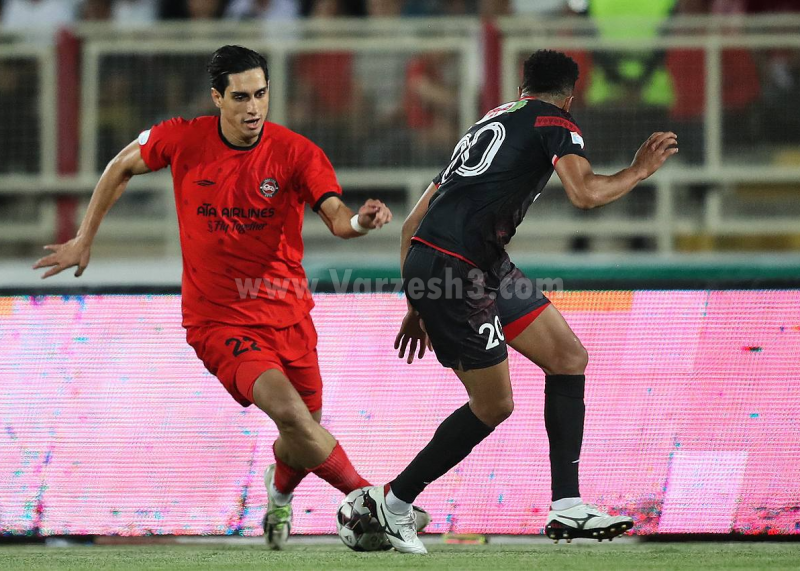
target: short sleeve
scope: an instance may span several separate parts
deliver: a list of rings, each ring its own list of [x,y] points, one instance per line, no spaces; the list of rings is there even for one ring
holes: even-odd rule
[[[555,166],[558,160],[567,155],[572,154],[587,158],[584,150],[585,144],[581,131],[573,121],[562,117],[541,116],[536,119],[535,126],[541,135],[544,146],[551,163]]]
[[[311,205],[313,210],[317,212],[325,200],[332,196],[341,196],[342,190],[338,182],[332,165],[322,150],[311,142],[307,142],[307,146],[298,156],[295,175],[295,180],[298,185],[303,201]]]
[[[151,171],[156,171],[170,165],[185,127],[188,122],[181,118],[174,118],[158,124],[140,134],[138,140],[141,155],[145,163]]]

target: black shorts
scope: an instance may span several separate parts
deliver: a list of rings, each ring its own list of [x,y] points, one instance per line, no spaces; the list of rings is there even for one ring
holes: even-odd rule
[[[508,357],[504,328],[513,323],[522,323],[539,313],[549,302],[529,279],[508,260],[503,269],[505,275],[497,286],[486,273],[467,262],[452,255],[415,242],[410,249],[403,270],[405,292],[410,303],[419,313],[424,323],[438,360],[445,367],[463,370],[486,368],[500,363]]]

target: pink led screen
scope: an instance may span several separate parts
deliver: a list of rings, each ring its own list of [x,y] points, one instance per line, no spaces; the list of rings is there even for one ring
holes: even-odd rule
[[[259,410],[240,408],[202,367],[183,337],[178,296],[91,296],[0,299],[0,530],[5,533],[80,534],[259,534],[266,501],[261,472],[272,461],[271,444],[277,431]],[[589,350],[586,436],[581,459],[582,491],[585,499],[635,517],[637,533],[731,532],[796,534],[800,532],[800,291],[686,291],[570,292],[553,298]],[[439,422],[467,399],[459,382],[430,356],[410,366],[397,359],[391,345],[406,304],[401,297],[386,295],[318,295],[315,311],[325,390],[324,424],[340,439],[360,472],[377,484],[396,474],[428,440]],[[459,467],[428,488],[418,501],[431,511],[433,532],[541,533],[549,499],[548,447],[543,422],[543,374],[517,354],[511,354],[516,412]],[[311,475],[299,487],[295,502],[295,531],[301,533],[332,533],[340,493]]]

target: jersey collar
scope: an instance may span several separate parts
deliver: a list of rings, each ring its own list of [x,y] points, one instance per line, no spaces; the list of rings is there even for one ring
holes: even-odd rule
[[[221,117],[217,115],[218,134],[221,141],[228,147],[234,150],[241,151],[248,151],[253,149],[257,147],[260,143],[263,137],[266,125],[266,121],[262,126],[262,129],[255,144],[248,146],[238,146],[233,144],[226,139],[222,131],[221,126]]]

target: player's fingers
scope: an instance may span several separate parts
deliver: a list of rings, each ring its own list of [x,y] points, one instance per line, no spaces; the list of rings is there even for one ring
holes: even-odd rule
[[[675,134],[671,132],[662,133],[662,134],[654,140],[655,151],[659,149],[665,144],[665,141],[671,140],[675,140],[677,143],[677,138]]]
[[[397,350],[399,349],[400,343],[403,336],[404,335],[402,329],[397,335],[394,342],[394,349]]]
[[[653,148],[653,144],[656,138],[662,134],[662,132],[654,132],[648,138],[645,142],[645,145],[649,148]]]
[[[668,148],[673,146],[677,146],[677,139],[673,138],[664,138],[660,143],[658,147],[658,152],[662,152]]]
[[[427,339],[421,339],[420,341],[418,358],[421,359],[424,357],[426,351]]]
[[[74,275],[76,276],[74,277],[81,277],[86,267],[87,266],[79,265]]]
[[[43,246],[43,249],[48,250],[54,251],[54,252],[59,250],[61,246],[60,244],[51,244]]]
[[[403,339],[401,343],[401,346],[399,352],[398,357],[402,359],[404,357],[410,338],[406,335]]]
[[[660,139],[660,137],[655,137],[650,141],[649,145],[649,149],[652,151],[656,151],[658,147]]]
[[[407,364],[412,364],[416,354],[418,341],[416,338],[412,338],[409,349],[407,361]]]
[[[41,279],[45,279],[61,272],[64,268],[59,265],[56,265],[56,266],[47,271],[44,275],[42,275]]]
[[[376,216],[375,220],[378,228],[379,228],[388,223],[389,219],[388,213],[383,208]]]
[[[45,267],[49,267],[57,264],[54,258],[54,255],[50,255],[43,257],[36,261],[31,269],[37,269]]]

